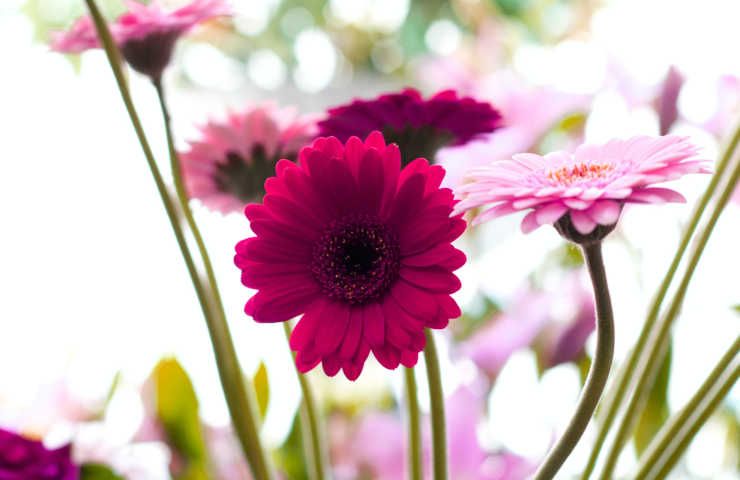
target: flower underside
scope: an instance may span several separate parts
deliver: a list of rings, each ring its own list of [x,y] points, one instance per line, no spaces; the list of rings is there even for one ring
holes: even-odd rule
[[[264,195],[264,181],[274,174],[275,158],[269,158],[262,144],[257,144],[252,149],[251,154],[248,160],[236,151],[230,151],[226,153],[225,162],[216,164],[214,175],[214,182],[216,187],[220,192],[232,195],[245,203],[256,202],[260,201]],[[294,159],[296,154],[279,156],[283,158]]]

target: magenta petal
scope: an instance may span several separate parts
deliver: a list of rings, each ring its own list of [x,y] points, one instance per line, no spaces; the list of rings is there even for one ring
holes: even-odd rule
[[[314,340],[319,351],[324,355],[328,355],[334,353],[339,347],[344,337],[349,322],[350,312],[350,307],[342,303],[334,302],[329,302],[324,309],[320,320],[317,334]]]
[[[385,342],[385,322],[381,306],[375,303],[370,303],[362,310],[363,324],[363,329],[366,340],[371,347],[375,347],[383,345]]]
[[[360,344],[362,337],[364,316],[362,312],[362,307],[358,307],[350,310],[349,322],[346,333],[341,345],[339,353],[339,359],[346,360],[352,359]]]
[[[304,314],[295,326],[291,334],[289,342],[291,350],[298,351],[305,349],[313,340],[316,336],[324,308],[326,303],[322,298],[314,302],[306,308],[306,312]]]
[[[314,284],[308,284],[299,289],[291,289],[286,291],[260,290],[250,299],[244,310],[253,317],[255,321],[262,323],[268,323],[284,321],[288,320],[304,312],[308,305],[315,300],[319,292],[318,287]]]
[[[400,269],[399,274],[403,279],[414,285],[431,292],[442,293],[453,293],[460,289],[461,285],[460,280],[453,274],[447,271],[434,268],[427,268],[419,269],[405,266]]]

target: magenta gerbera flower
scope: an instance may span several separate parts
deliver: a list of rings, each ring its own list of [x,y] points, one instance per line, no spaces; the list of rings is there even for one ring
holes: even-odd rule
[[[78,467],[71,461],[71,449],[69,445],[56,449],[48,449],[40,441],[29,439],[10,431],[0,429],[0,480],[39,480],[43,479],[56,480],[78,480],[80,475]]]
[[[603,236],[613,229],[625,203],[685,202],[684,196],[673,190],[652,185],[676,179],[688,173],[708,173],[707,163],[697,158],[697,149],[687,138],[675,136],[650,137],[642,136],[625,140],[613,140],[603,145],[581,145],[574,153],[556,152],[542,156],[528,153],[516,155],[510,160],[496,161],[492,165],[471,170],[469,176],[472,182],[460,188],[458,192],[462,199],[455,207],[455,213],[486,206],[474,221],[478,223],[521,210],[530,210],[522,222],[522,229],[526,234],[544,224],[554,224],[566,237],[575,241],[586,240],[589,235]]]
[[[164,9],[160,1],[155,0],[148,4],[144,4],[131,0],[125,2],[128,10],[109,26],[112,35],[127,62],[136,70],[157,80],[169,62],[177,39],[198,24],[209,19],[230,14],[230,9],[225,0],[195,0],[177,9],[170,11]],[[51,45],[54,50],[65,53],[79,53],[85,50],[101,47],[91,17],[85,16],[79,19],[67,32],[58,32],[53,36]]]
[[[452,90],[442,91],[425,100],[419,92],[413,89],[405,89],[398,93],[385,94],[371,100],[356,99],[349,104],[329,109],[327,118],[319,122],[319,134],[323,136],[334,136],[345,142],[351,135],[363,138],[373,131],[380,130],[388,141],[398,144],[405,164],[416,158],[426,158],[433,161],[438,148],[449,145],[462,145],[479,136],[493,131],[501,126],[501,115],[488,103],[480,102],[468,97],[461,98]]]
[[[309,144],[315,135],[315,124],[313,118],[297,115],[293,109],[279,109],[269,104],[249,108],[240,112],[230,114],[226,120],[210,122],[201,128],[201,139],[190,143],[188,150],[180,154],[183,174],[189,195],[200,200],[209,208],[224,213],[241,211],[247,203],[261,201],[264,194],[264,181],[273,174],[276,162],[280,159],[295,160],[300,149]]]
[[[371,350],[383,367],[394,369],[400,364],[413,367],[425,345],[424,328],[444,328],[450,319],[459,316],[460,310],[450,295],[461,286],[453,271],[465,263],[465,255],[450,244],[465,230],[465,222],[458,216],[451,217],[454,199],[451,190],[439,187],[445,171],[419,158],[402,169],[399,149],[394,143],[387,146],[381,132],[373,132],[364,143],[358,137],[351,137],[344,145],[334,137],[320,138],[300,152],[298,164],[283,159],[276,166],[277,176],[267,179],[263,204],[249,204],[244,211],[256,236],[239,242],[236,248],[235,264],[242,270],[242,283],[258,292],[246,303],[245,312],[259,322],[280,322],[302,315],[291,336],[290,345],[297,353],[296,363],[300,371],[307,372],[321,362],[327,375],[334,376],[341,368],[348,379],[357,379]]]

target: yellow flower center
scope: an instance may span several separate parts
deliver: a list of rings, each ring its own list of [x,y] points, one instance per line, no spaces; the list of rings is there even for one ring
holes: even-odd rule
[[[613,165],[606,163],[581,163],[568,166],[563,166],[557,169],[548,171],[546,175],[548,179],[558,184],[565,185],[570,185],[600,178],[602,178],[614,169]]]

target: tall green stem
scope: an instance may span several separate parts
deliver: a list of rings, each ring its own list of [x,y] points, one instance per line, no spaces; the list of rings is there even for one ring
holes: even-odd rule
[[[665,314],[649,339],[646,355],[637,373],[635,387],[627,404],[625,413],[619,425],[613,444],[607,454],[603,471],[599,479],[610,479],[620,453],[633,429],[635,421],[641,410],[646,392],[660,364],[662,348],[665,344],[672,325],[679,312],[691,280],[705,247],[720,216],[731,195],[734,191],[740,177],[740,160],[733,167],[732,173],[715,205],[710,217],[698,237],[683,276],[674,296]],[[738,132],[740,136],[740,127],[738,127]]]
[[[640,460],[635,478],[646,478],[652,469],[656,467],[657,463],[664,454],[678,449],[683,442],[680,431],[690,424],[691,417],[700,411],[700,405],[710,397],[710,393],[719,383],[721,391],[724,385],[720,381],[740,351],[740,337],[738,337],[725,353],[697,391],[679,413],[673,416],[658,433],[648,447]],[[727,382],[731,386],[738,379],[730,377]]]
[[[212,302],[211,314],[206,317],[208,327],[216,359],[218,370],[235,431],[255,476],[260,479],[268,479],[272,477],[267,456],[260,439],[254,395],[244,378],[229,329],[213,266],[201,233],[194,219],[183,180],[179,158],[174,142],[170,116],[161,79],[157,78],[152,81],[157,92],[164,121],[174,184],[181,208],[189,228],[193,235],[204,266]]]
[[[422,461],[421,438],[420,419],[418,402],[417,385],[414,368],[404,368],[404,373],[406,396],[406,404],[408,416],[408,471],[410,480],[422,480],[423,475],[422,470]]]
[[[582,476],[583,480],[588,479],[596,466],[597,459],[633,378],[640,357],[657,320],[660,309],[682,259],[704,212],[728,166],[735,150],[740,142],[740,126],[738,126],[726,147],[713,176],[693,212],[689,222],[682,235],[678,248],[651,304],[640,334],[635,345],[628,355],[615,384],[604,399],[603,410],[603,419],[600,425],[595,442]]]
[[[657,480],[665,479],[683,454],[700,429],[706,422],[735,384],[740,376],[740,364],[736,364],[732,369],[725,379],[721,380],[718,387],[708,398],[706,403],[696,412],[697,416],[686,424],[684,429],[674,443],[673,450],[669,452],[669,455],[659,472],[653,477]]]
[[[321,433],[319,429],[319,417],[313,392],[306,376],[296,369],[297,375],[302,393],[302,401],[300,406],[301,420],[301,426],[304,433],[304,448],[306,451],[306,460],[310,467],[309,472],[310,478],[314,480],[325,480],[327,470],[325,467],[325,453],[322,448]],[[289,322],[283,322],[286,339],[290,340],[291,330]],[[295,362],[295,353],[292,353],[294,362]]]
[[[122,67],[121,57],[104,20],[94,0],[85,0],[95,24],[97,33],[105,50],[111,68],[117,83],[120,93],[145,156],[178,243],[202,310],[207,321],[211,334],[220,374],[226,397],[233,415],[232,405],[241,410],[233,419],[238,436],[242,417],[251,413],[246,409],[251,405],[239,398],[247,398],[243,379],[225,322],[221,325],[212,318],[213,309],[207,288],[203,285],[192,257],[175,207],[165,185],[130,95]],[[259,480],[272,478],[266,468],[262,470],[255,469],[255,475]],[[259,444],[252,443],[243,447],[248,458]],[[244,440],[241,434],[239,440]]]
[[[614,330],[613,313],[606,275],[603,261],[600,241],[582,246],[593,287],[596,306],[597,320],[596,330],[597,340],[596,349],[589,373],[574,414],[566,430],[546,458],[535,475],[535,480],[549,480],[554,478],[560,468],[577,444],[586,428],[594,412],[607,381],[613,357],[614,343]]]
[[[432,435],[433,465],[433,480],[447,480],[447,468],[446,427],[444,397],[441,381],[439,362],[435,341],[431,330],[426,329],[425,333],[426,337],[426,346],[424,350],[430,400]]]

